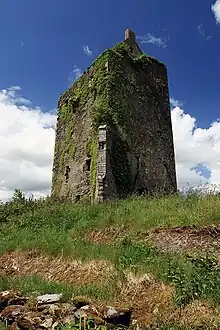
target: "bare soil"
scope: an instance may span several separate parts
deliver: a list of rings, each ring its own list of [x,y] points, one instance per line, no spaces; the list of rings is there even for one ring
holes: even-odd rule
[[[97,260],[83,263],[80,261],[70,259],[62,257],[54,257],[43,254],[36,253],[35,251],[17,251],[13,252],[7,252],[0,256],[0,276],[40,276],[43,280],[72,284],[85,284],[102,283],[109,280],[109,278],[114,273],[114,269],[109,261],[101,260]]]

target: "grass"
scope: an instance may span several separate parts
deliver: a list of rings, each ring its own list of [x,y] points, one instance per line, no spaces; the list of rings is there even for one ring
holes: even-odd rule
[[[114,297],[115,293],[110,285],[103,286],[91,285],[86,285],[80,286],[57,283],[44,281],[40,278],[35,276],[36,277],[27,277],[13,278],[4,276],[0,276],[0,290],[8,290],[12,289],[15,290],[19,290],[22,294],[26,295],[31,294],[35,296],[37,295],[51,293],[62,293],[63,297],[62,296],[63,301],[68,301],[74,296],[87,296],[93,299],[98,300],[112,299]]]
[[[159,281],[173,285],[175,289],[173,298],[176,306],[185,306],[195,299],[204,299],[219,307],[220,303],[220,265],[212,254],[198,255],[191,257],[178,253],[166,253],[161,251],[149,244],[133,240],[137,231],[144,232],[157,227],[195,226],[200,227],[210,225],[218,225],[220,220],[220,195],[214,194],[203,197],[196,194],[190,194],[186,197],[176,194],[177,195],[150,198],[146,197],[135,197],[125,200],[119,200],[102,205],[77,204],[73,205],[68,203],[55,201],[49,198],[36,201],[25,199],[21,192],[16,191],[10,202],[0,205],[0,255],[7,251],[34,249],[56,256],[61,254],[81,261],[98,260],[109,260],[112,264],[117,273],[116,277],[106,284],[101,283],[96,285],[72,285],[48,282],[36,277],[15,278],[3,276],[0,277],[0,290],[19,288],[25,295],[33,292],[46,293],[63,293],[65,299],[69,299],[73,295],[86,295],[92,298],[102,300],[120,298],[120,285],[125,282],[125,272],[131,271],[135,274],[151,273]],[[103,243],[94,244],[85,239],[84,233],[92,230],[123,226],[125,233],[125,237],[114,245]]]
[[[83,251],[87,250],[86,254],[88,257],[88,244],[82,240],[82,232],[90,230],[125,226],[128,237],[136,231],[145,231],[153,228],[194,225],[199,226],[218,224],[220,220],[220,199],[219,195],[200,198],[194,195],[184,198],[178,195],[156,198],[146,198],[138,197],[132,198],[122,201],[117,201],[103,205],[73,205],[66,203],[53,203],[50,199],[46,200],[24,202],[15,201],[8,204],[0,206],[0,254],[7,250],[38,248],[49,253],[60,253],[61,250],[65,255],[79,255],[83,257]],[[92,247],[89,253],[93,258],[97,251],[97,247]],[[108,249],[106,246],[101,248]]]

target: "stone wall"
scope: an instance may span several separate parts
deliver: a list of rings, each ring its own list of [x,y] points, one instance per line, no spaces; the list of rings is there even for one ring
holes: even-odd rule
[[[115,61],[114,57],[109,57],[109,65],[110,71],[115,73],[115,81],[114,88],[110,89],[109,93],[110,105],[110,110],[114,113],[119,102],[122,112],[116,119],[116,126],[112,137],[111,164],[112,170],[116,185],[118,197],[125,197],[131,194],[154,194],[160,192],[168,193],[175,192],[177,188],[176,183],[176,176],[174,152],[169,97],[167,71],[165,65],[148,56],[142,55],[134,58],[132,53],[130,56],[124,56]]]
[[[160,190],[167,193],[176,191],[176,178],[168,86],[166,67],[155,59],[142,54],[137,44],[128,38],[128,39],[103,53],[71,88],[61,96],[58,105],[58,116],[53,173],[52,195],[56,197],[63,197],[74,202],[86,198],[100,202],[117,197],[123,198],[134,193],[154,194]]]

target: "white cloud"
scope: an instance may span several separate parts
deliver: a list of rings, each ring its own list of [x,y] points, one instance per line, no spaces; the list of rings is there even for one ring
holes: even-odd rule
[[[81,77],[83,73],[82,70],[75,65],[74,66],[73,72],[72,70],[69,75],[69,80],[70,84],[74,83],[75,81]]]
[[[10,91],[21,91],[21,87],[19,86],[12,86],[7,89]]]
[[[20,97],[21,88],[18,86],[13,86],[7,89],[5,89],[1,90],[0,100],[1,99],[5,101],[3,102],[9,102],[10,104],[14,104],[23,106],[30,107],[32,103],[31,101],[21,96]]]
[[[147,35],[141,36],[137,36],[137,39],[139,39],[141,43],[141,44],[146,43],[153,44],[163,48],[166,48],[167,46],[167,41],[170,40],[170,37],[167,38],[163,37],[159,37],[154,35],[150,33],[147,33]]]
[[[44,196],[50,194],[52,175],[52,166],[55,140],[56,110],[54,109],[49,112],[43,112],[39,107],[33,108],[22,105],[18,105],[15,101],[20,91],[20,87],[16,86],[11,88],[5,89],[0,91],[0,113],[1,117],[0,126],[0,200],[7,200],[12,197],[15,188],[20,189],[28,196],[33,194],[35,198]],[[185,112],[181,107],[175,104],[182,104],[173,98],[173,106],[171,112],[173,129],[178,185],[179,188],[188,183],[195,186],[199,185],[201,182],[211,184],[220,184],[220,121],[216,121],[206,129],[197,127],[195,118]],[[210,171],[210,176],[207,180],[207,174],[204,173],[203,166]]]
[[[82,46],[84,51],[85,55],[90,56],[92,56],[92,50],[90,50],[88,45],[84,45],[86,46]]]
[[[220,185],[220,122],[218,121],[211,124],[209,128],[203,129],[196,126],[196,119],[188,114],[187,114],[179,107],[175,107],[172,111],[172,120],[174,140],[177,171],[178,183],[179,187],[186,184],[188,182],[192,185],[197,185],[201,182],[207,182],[212,185]],[[203,171],[191,170],[194,168],[201,165],[205,166],[210,172],[210,177],[208,180],[203,173]]]
[[[170,103],[173,107],[177,107],[177,106],[181,107],[183,105],[182,102],[179,101],[173,98],[170,98]]]
[[[37,197],[42,195],[49,194],[52,176],[51,168],[52,164],[54,143],[55,133],[54,129],[56,124],[56,115],[49,112],[43,113],[40,108],[33,108],[27,107],[27,100],[23,98],[25,105],[21,104],[22,98],[17,94],[20,90],[19,85],[0,91],[0,116],[1,114],[0,129],[0,200],[6,200],[12,196],[15,188],[20,189],[26,193],[33,194]],[[20,104],[17,103],[19,98]]]
[[[203,36],[207,41],[211,39],[213,37],[211,35],[207,35],[204,28],[203,24],[201,24],[197,26],[197,30],[199,34]]]
[[[211,8],[214,14],[216,19],[216,23],[219,23],[220,25],[220,0],[216,0],[215,4],[212,5]]]

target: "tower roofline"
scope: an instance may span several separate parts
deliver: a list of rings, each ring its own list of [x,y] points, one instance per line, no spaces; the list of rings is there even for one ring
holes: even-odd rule
[[[136,42],[136,38],[135,31],[134,33],[131,29],[127,28],[125,31],[125,40],[130,40],[132,42]]]

